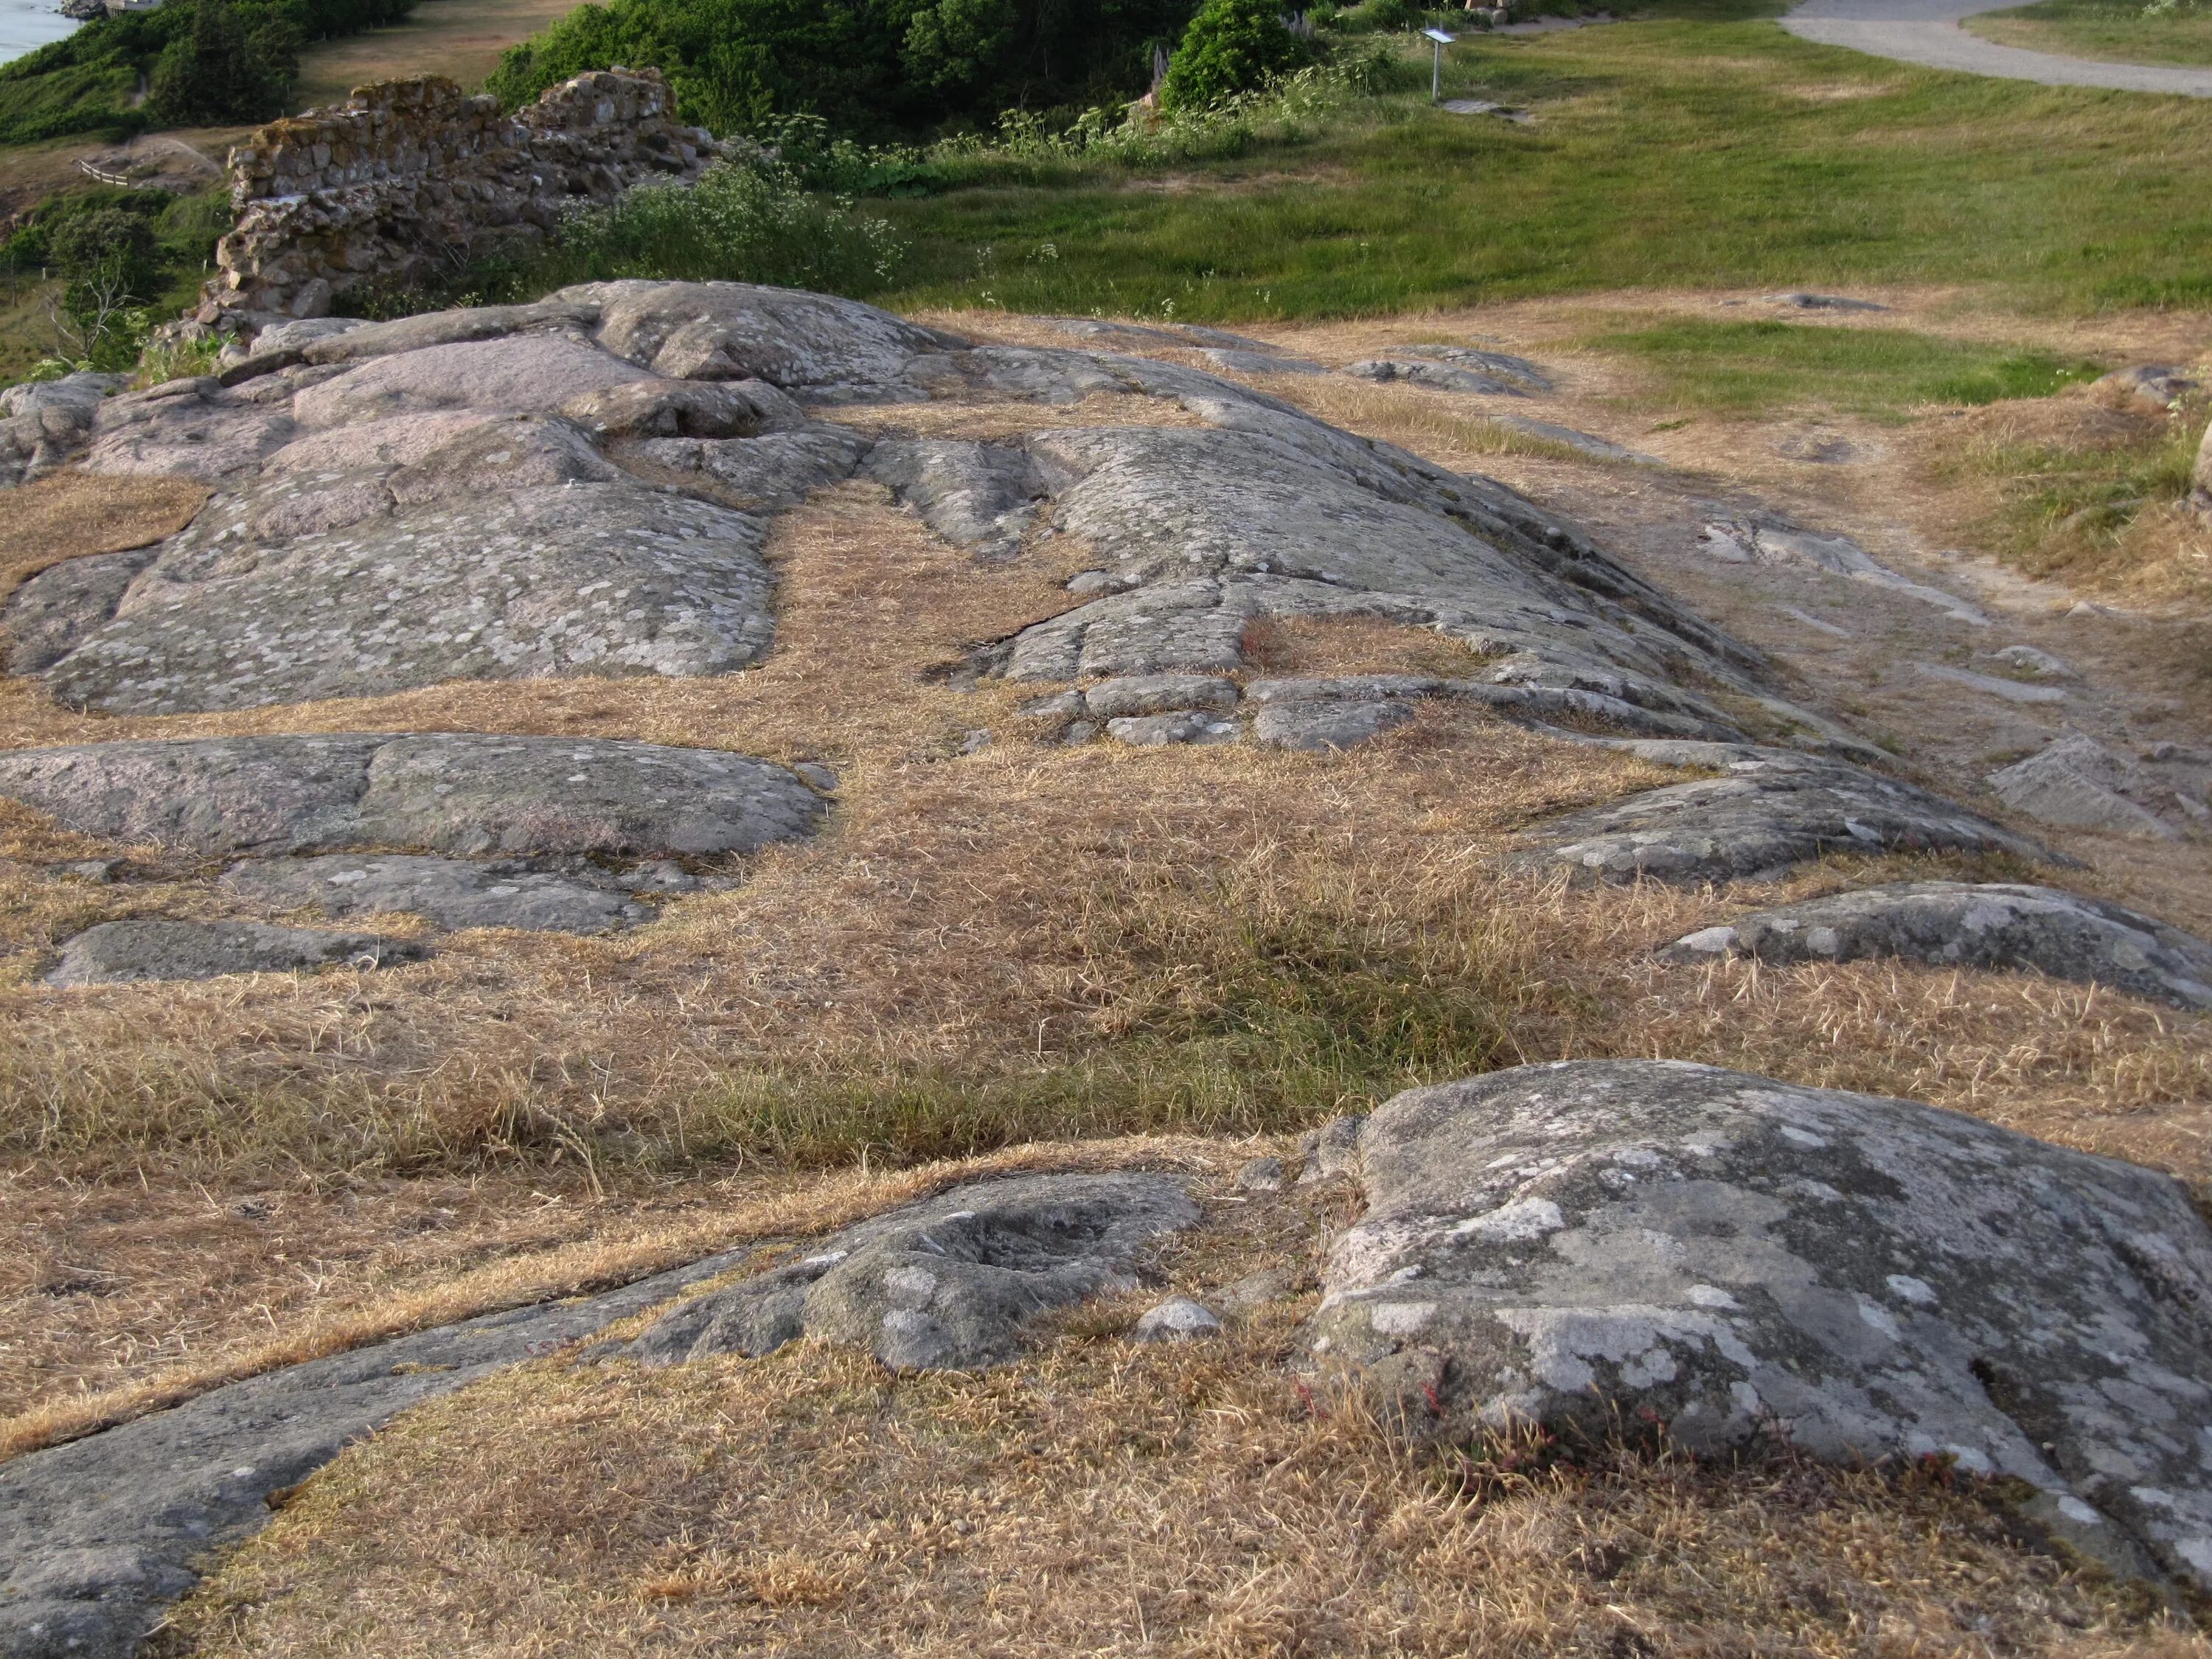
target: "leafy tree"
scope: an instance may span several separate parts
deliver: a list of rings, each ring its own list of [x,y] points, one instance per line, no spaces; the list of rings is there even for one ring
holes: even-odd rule
[[[1311,60],[1312,49],[1285,24],[1274,0],[1210,0],[1190,21],[1161,89],[1161,104],[1170,109],[1199,108],[1215,104],[1236,94],[1257,88],[1271,79],[1302,67]]]
[[[155,231],[145,215],[129,212],[118,207],[103,207],[63,219],[46,238],[49,257],[65,276],[79,280],[102,275],[113,278],[127,297],[142,302],[151,298],[158,279],[159,252]]]
[[[1137,95],[1147,83],[1152,46],[1179,37],[1194,0],[611,0],[580,8],[539,36],[509,50],[488,85],[511,108],[567,77],[616,64],[658,67],[668,76],[684,118],[718,131],[772,137],[792,116],[819,116],[837,134],[864,138],[912,137],[945,127],[990,124],[1006,109],[1066,110]]]
[[[267,119],[283,112],[285,98],[296,68],[299,36],[289,19],[265,15],[251,19],[228,0],[193,0],[190,27],[165,46],[152,72],[148,107],[166,125],[196,125]]]
[[[988,79],[1015,44],[1020,14],[1013,0],[938,0],[915,11],[906,31],[901,54],[903,65],[915,81],[937,91],[968,89]]]

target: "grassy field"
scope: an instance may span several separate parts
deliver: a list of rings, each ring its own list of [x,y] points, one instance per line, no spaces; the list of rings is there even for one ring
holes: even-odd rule
[[[1527,107],[1528,124],[1431,112],[1424,88],[1363,104],[1312,127],[1304,141],[1162,172],[1010,164],[956,191],[887,205],[915,249],[892,303],[1232,320],[1369,314],[1605,289],[1965,284],[2010,305],[2068,312],[2212,301],[2212,277],[2199,256],[2212,222],[2212,109],[2198,102],[1948,76],[1798,41],[1737,0],[1674,15],[1534,38],[1464,40],[1447,53],[1446,96],[1478,95]]]
[[[1970,32],[2002,45],[2114,61],[2190,66],[2212,65],[2212,9],[2188,3],[2159,15],[2148,15],[2141,0],[2038,0],[2036,3],[1972,18],[1963,25]]]

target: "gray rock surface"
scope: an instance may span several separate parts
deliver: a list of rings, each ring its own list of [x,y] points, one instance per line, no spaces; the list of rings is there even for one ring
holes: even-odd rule
[[[1273,352],[1236,348],[1207,348],[1199,354],[1215,368],[1238,374],[1315,375],[1329,373],[1324,365],[1305,359],[1284,356]]]
[[[2203,799],[2161,783],[2133,761],[2083,734],[2063,737],[2033,756],[1990,775],[1988,784],[2008,807],[2045,823],[2071,829],[2100,831],[2146,840],[2173,840],[2203,826],[2206,817]]]
[[[1690,1448],[1711,1451],[1774,1435],[1824,1458],[1948,1455],[1967,1470],[2016,1477],[2036,1490],[2035,1518],[2111,1562],[2140,1562],[2142,1553],[2200,1586],[2212,1582],[2212,1237],[2170,1176],[2053,1146],[1961,1115],[1675,1062],[1583,1062],[1525,1067],[1399,1095],[1367,1120],[1358,1146],[1368,1211],[1333,1247],[1311,1346],[1445,1433],[1520,1420],[1603,1437],[1648,1411]]]
[[[743,853],[809,832],[823,810],[816,794],[785,769],[742,755],[610,739],[451,733],[367,734],[141,741],[0,752],[0,791],[82,833],[121,842],[149,842],[206,855],[404,847],[465,854],[593,854],[645,857]]]
[[[1133,675],[1110,678],[1085,689],[1082,695],[1085,712],[1097,718],[1108,719],[1180,711],[1224,710],[1235,708],[1240,696],[1235,682],[1222,678],[1185,674]]]
[[[871,451],[870,441],[850,428],[817,422],[744,440],[656,439],[639,443],[635,454],[644,462],[679,473],[696,474],[700,483],[735,504],[749,509],[779,509],[798,505],[819,488],[850,477]]]
[[[1299,1149],[1302,1164],[1298,1179],[1302,1186],[1357,1172],[1359,1139],[1367,1119],[1363,1115],[1338,1118],[1302,1137]]]
[[[43,672],[57,699],[109,712],[167,713],[383,693],[453,679],[720,673],[747,665],[764,653],[772,633],[771,580],[760,556],[766,525],[738,511],[619,481],[581,482],[486,480],[489,493],[392,509],[343,526],[302,525],[295,538],[264,541],[223,501],[167,544],[106,617],[88,611],[79,643]],[[311,474],[276,493],[312,496],[337,482]],[[465,483],[465,469],[441,475]]]
[[[364,933],[323,932],[238,921],[213,922],[147,919],[101,923],[67,940],[46,982],[58,987],[135,981],[197,980],[242,973],[308,971],[338,965],[373,968],[421,959],[427,952],[418,943]]]
[[[635,925],[649,919],[653,911],[634,896],[634,890],[651,886],[649,876],[628,879],[579,860],[462,860],[419,855],[339,854],[308,857],[245,860],[232,866],[220,880],[225,892],[279,913],[307,908],[339,918],[393,913],[413,913],[448,928],[497,927],[590,934]]]
[[[1659,459],[1573,428],[1553,422],[1510,415],[1492,415],[1487,417],[1491,424],[1544,441],[1561,445],[1593,459],[1653,466],[1665,465]]]
[[[2197,1009],[2212,1007],[2212,945],[2132,910],[2063,890],[2025,884],[1921,882],[1863,889],[1760,911],[1692,933],[1670,945],[1664,954],[1686,963],[1738,955],[1780,963],[1899,957],[1936,963],[1990,969],[2033,969],[2058,978],[2100,984]]]
[[[132,580],[156,557],[156,549],[149,548],[65,559],[19,585],[0,613],[0,665],[9,676],[25,676],[40,672],[61,659],[82,640],[88,617],[111,616]]]
[[[1114,740],[1130,746],[1150,747],[1184,744],[1213,745],[1237,742],[1243,733],[1234,718],[1202,711],[1187,711],[1107,720],[1104,730]]]
[[[1826,854],[1929,850],[2001,852],[2049,861],[2051,855],[2037,843],[1923,790],[1845,763],[1777,750],[1723,744],[1628,743],[1620,746],[1660,763],[1712,767],[1723,775],[1655,789],[1539,825],[1525,836],[1518,863],[1534,871],[1564,870],[1578,878],[1700,882],[1768,876]]]
[[[515,1310],[356,1350],[210,1390],[185,1405],[0,1465],[0,1651],[11,1659],[131,1659],[166,1605],[190,1589],[208,1553],[249,1537],[272,1517],[269,1496],[294,1486],[399,1413],[532,1357],[554,1352],[737,1265],[747,1252],[738,1249],[599,1296]]]
[[[1154,1306],[1139,1317],[1133,1329],[1134,1340],[1143,1342],[1168,1342],[1194,1340],[1219,1334],[1223,1327],[1218,1317],[1203,1304],[1189,1297],[1176,1297]]]
[[[1420,345],[1391,349],[1388,355],[1354,362],[1341,371],[1348,375],[1382,382],[1401,380],[1442,390],[1492,395],[1522,395],[1553,390],[1552,379],[1528,360],[1506,354],[1461,347]]]
[[[1260,617],[1373,616],[1438,629],[1476,647],[1487,681],[1517,696],[1587,696],[1645,713],[1632,729],[1679,736],[1741,736],[1705,688],[1757,697],[1763,660],[1603,556],[1586,538],[1511,491],[1331,428],[1275,398],[1181,363],[1073,349],[971,345],[854,302],[737,283],[587,283],[532,304],[435,313],[292,340],[213,375],[106,400],[86,464],[96,471],[186,471],[218,486],[199,520],[117,587],[120,567],[26,598],[19,633],[55,697],[106,712],[167,713],[392,691],[454,678],[724,672],[758,660],[772,635],[765,515],[865,466],[948,538],[992,558],[1013,553],[1030,529],[1087,538],[1103,559],[1087,604],[980,651],[975,672],[1056,681],[1237,668],[1244,625]],[[1059,404],[1134,397],[1171,401],[1203,424],[1042,429],[988,444],[890,437],[807,418],[807,405],[963,398]],[[1419,346],[1399,354],[1423,374],[1484,376],[1525,391],[1549,383],[1533,363],[1474,348]],[[1215,331],[1070,322],[1080,335],[1276,357],[1260,344]],[[702,501],[629,477],[628,467],[714,497]]]
[[[814,401],[832,402],[905,395],[902,375],[912,357],[963,343],[859,302],[824,295],[747,284],[622,282],[571,288],[551,297],[600,305],[596,339],[607,351],[668,378],[707,380],[761,380]]]
[[[1802,291],[1789,291],[1761,296],[1767,301],[1793,309],[1818,311],[1871,313],[1886,311],[1891,307],[1876,302],[1854,298]]]
[[[2118,395],[2158,410],[2171,409],[2189,395],[2201,390],[2201,382],[2191,375],[2185,367],[2172,364],[2136,365],[2106,374],[2094,382],[2093,389]]]
[[[1253,721],[1255,740],[1267,745],[1297,750],[1318,751],[1346,750],[1378,738],[1411,718],[1415,709],[1412,699],[1312,699],[1271,702],[1260,708]]]
[[[1235,1184],[1240,1191],[1270,1193],[1281,1191],[1286,1183],[1285,1166],[1283,1158],[1263,1156],[1249,1160],[1237,1170],[1234,1179]]]
[[[1914,671],[1924,678],[1942,681],[2002,701],[2027,705],[2055,703],[2066,701],[2069,693],[2057,685],[2028,683],[1937,664],[1913,664]]]
[[[1988,617],[1969,600],[1929,584],[1915,582],[1885,566],[1848,538],[1813,532],[1780,525],[1722,520],[1707,525],[1700,534],[1699,547],[1706,556],[1722,562],[1783,567],[1820,572],[1864,582],[1927,603],[1971,625],[1987,625]]]
[[[672,1312],[620,1352],[649,1364],[666,1364],[720,1353],[764,1354],[803,1335],[863,1346],[893,1369],[978,1369],[1016,1358],[1023,1327],[1037,1314],[1109,1291],[1134,1289],[1137,1252],[1147,1241],[1195,1224],[1200,1212],[1177,1179],[1147,1174],[1027,1176],[969,1184],[844,1231],[805,1260],[709,1293]]]

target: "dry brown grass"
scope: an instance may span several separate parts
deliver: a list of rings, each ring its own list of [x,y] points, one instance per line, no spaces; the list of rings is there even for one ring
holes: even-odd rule
[[[9,492],[9,512],[0,521],[0,605],[23,581],[68,558],[145,547],[189,524],[209,494],[207,488],[190,479],[163,477],[107,477],[64,470]]]
[[[169,1656],[543,1655],[2203,1655],[2206,1643],[2148,1615],[2144,1602],[2021,1547],[1993,1494],[1930,1479],[1777,1462],[1733,1468],[1594,1449],[1518,1471],[1410,1453],[1364,1410],[1285,1369],[1309,1297],[1294,1284],[1206,1345],[1140,1347],[1123,1334],[1154,1291],[1086,1308],[1045,1333],[1020,1365],[988,1374],[893,1376],[853,1352],[801,1343],[763,1361],[719,1360],[661,1370],[539,1364],[414,1413],[316,1478],[185,1607],[156,1650]],[[1256,1261],[1298,1263],[1342,1211],[1342,1194],[1310,1189],[1295,1199],[1213,1207],[1212,1230],[1158,1263],[1168,1285],[1213,1297]]]

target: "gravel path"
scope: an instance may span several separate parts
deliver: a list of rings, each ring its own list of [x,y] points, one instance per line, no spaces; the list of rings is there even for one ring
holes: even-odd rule
[[[1808,0],[1784,20],[1783,27],[1802,39],[1942,70],[2055,85],[2091,87],[2212,98],[2212,70],[2106,63],[2000,46],[1969,33],[1959,26],[1960,19],[1999,8],[1984,0]]]

